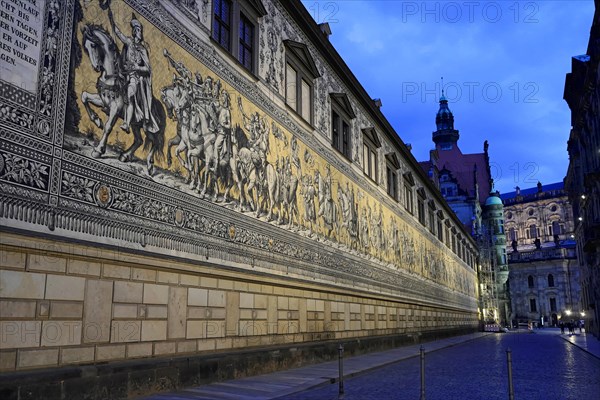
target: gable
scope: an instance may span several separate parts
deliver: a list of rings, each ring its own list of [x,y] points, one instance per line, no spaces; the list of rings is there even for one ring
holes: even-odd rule
[[[352,119],[357,118],[354,112],[350,101],[348,97],[345,93],[330,93],[331,98],[333,103],[334,103]]]
[[[257,13],[258,17],[262,17],[268,14],[268,13],[261,0],[246,0],[246,4],[255,12]]]
[[[368,127],[370,128],[366,128],[362,129],[363,134],[375,147],[379,148],[381,147],[381,143],[377,134],[374,128],[372,127]]]
[[[387,162],[397,170],[400,169],[400,163],[396,153],[389,153],[385,155]]]
[[[313,79],[322,76],[319,72],[307,46],[303,43],[297,42],[290,40],[284,40],[285,49],[296,61],[300,63],[303,68],[312,75]]]

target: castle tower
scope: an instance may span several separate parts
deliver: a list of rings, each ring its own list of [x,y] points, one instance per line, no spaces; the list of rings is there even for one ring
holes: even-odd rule
[[[509,297],[507,292],[508,270],[508,262],[506,254],[506,237],[504,229],[504,215],[503,204],[498,192],[492,192],[486,200],[483,211],[483,222],[487,236],[485,240],[489,240],[490,251],[489,255],[494,277],[496,289],[495,291],[498,301],[498,318],[503,326],[508,323],[509,307]]]
[[[436,145],[436,149],[445,150],[450,150],[455,146],[459,138],[459,131],[454,129],[454,118],[452,113],[448,106],[448,101],[442,90],[442,95],[439,101],[440,106],[436,116],[436,124],[437,130],[433,134],[433,140]]]

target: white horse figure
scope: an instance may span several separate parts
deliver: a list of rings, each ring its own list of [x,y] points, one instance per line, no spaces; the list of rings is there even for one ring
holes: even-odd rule
[[[110,34],[100,26],[92,24],[88,24],[82,27],[82,43],[85,52],[89,57],[93,69],[99,73],[96,85],[99,93],[91,93],[84,91],[81,96],[82,101],[90,119],[98,128],[103,129],[103,135],[98,145],[93,149],[92,156],[98,158],[104,154],[109,136],[118,119],[124,117],[127,80],[122,68],[119,49]],[[148,174],[153,175],[155,155],[161,155],[163,150],[165,134],[166,118],[164,108],[158,99],[153,96],[151,106],[152,112],[157,118],[159,129],[156,133],[145,131],[146,137],[145,148],[149,151],[146,160]],[[132,161],[135,152],[143,143],[141,132],[143,127],[141,122],[131,120],[131,128],[134,138],[132,145],[121,154],[119,159],[124,162]],[[99,108],[108,116],[104,122],[91,107],[92,105]]]

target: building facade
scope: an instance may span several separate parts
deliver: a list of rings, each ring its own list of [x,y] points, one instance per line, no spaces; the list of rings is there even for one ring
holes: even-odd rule
[[[582,294],[582,306],[585,313],[586,329],[600,339],[600,155],[598,151],[600,144],[600,22],[599,1],[595,0],[595,12],[590,34],[587,53],[572,58],[572,71],[566,75],[564,97],[571,111],[571,130],[568,143],[569,165],[565,183],[573,209],[575,221],[575,235],[577,242],[577,253],[581,270]]]
[[[484,204],[482,223],[482,232],[477,237],[480,247],[481,255],[479,269],[480,285],[486,296],[481,296],[481,304],[488,302],[484,313],[486,321],[492,321],[499,322],[504,326],[508,325],[509,319],[510,300],[508,296],[508,277],[509,273],[506,249],[506,238],[504,226],[504,208],[503,203],[498,192],[489,195]]]
[[[25,9],[12,9],[9,20],[13,25],[10,48],[28,38],[28,52],[12,58],[3,47],[0,86],[0,202],[1,250],[0,287],[1,369],[6,377],[2,393],[13,393],[36,377],[38,383],[65,380],[63,371],[81,371],[54,387],[64,398],[72,388],[83,391],[106,390],[106,398],[118,398],[205,381],[261,372],[336,356],[340,340],[352,351],[472,331],[478,326],[477,245],[380,111],[327,39],[328,27],[317,25],[300,1],[256,0],[166,1],[65,1],[39,1]],[[102,369],[120,366],[109,385]],[[239,364],[220,355],[242,350]],[[71,380],[92,379],[93,385],[70,384]]]
[[[518,186],[516,191],[502,195],[504,203],[504,214],[506,233],[508,241],[509,290],[511,302],[510,319],[514,325],[521,323],[532,323],[541,326],[556,326],[562,321],[577,321],[586,314],[581,305],[580,267],[577,261],[574,236],[574,223],[571,205],[562,182],[543,186],[540,182],[536,187],[522,190]]]
[[[464,154],[458,145],[459,133],[454,126],[454,117],[449,107],[447,99],[442,91],[435,121],[437,130],[431,135],[436,148],[430,151],[430,160],[420,163],[432,182],[437,185],[443,197],[471,236],[477,243],[479,251],[477,266],[479,285],[479,307],[481,324],[507,324],[509,303],[506,290],[508,268],[506,256],[506,241],[503,229],[503,221],[502,202],[496,193],[492,192],[493,182],[491,175],[487,140],[483,145],[483,153]]]

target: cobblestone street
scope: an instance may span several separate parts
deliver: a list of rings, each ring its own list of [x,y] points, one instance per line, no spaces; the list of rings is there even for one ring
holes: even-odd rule
[[[531,333],[513,333],[492,335],[426,354],[426,396],[428,400],[445,399],[508,399],[506,349],[510,347],[512,354],[513,376],[515,399],[596,399],[600,390],[600,359],[575,346],[562,338],[555,329],[542,329]],[[420,366],[418,357],[406,360],[345,381],[345,399],[367,400],[372,399],[418,399],[420,394]],[[320,399],[338,399],[338,385],[334,384],[280,398],[291,400]]]
[[[587,334],[561,335],[557,327],[532,331],[521,331],[506,333],[478,333],[423,343],[426,353],[426,399],[476,399],[508,399],[508,387],[506,349],[511,348],[513,380],[515,399],[558,399],[595,400],[600,392],[600,341]],[[183,389],[178,392],[154,394],[144,400],[251,400],[333,400],[338,399],[338,361],[332,361],[279,372]],[[419,345],[410,345],[386,351],[352,357],[344,359],[345,389],[344,400],[420,399],[420,376]]]

